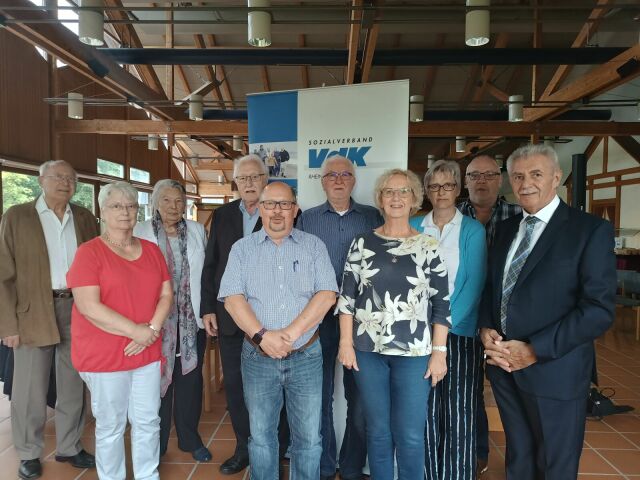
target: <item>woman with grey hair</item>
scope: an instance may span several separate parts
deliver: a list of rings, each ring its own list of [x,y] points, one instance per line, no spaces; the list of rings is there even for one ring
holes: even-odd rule
[[[442,380],[446,373],[446,345],[450,319],[446,268],[440,257],[436,240],[412,228],[408,219],[422,204],[422,188],[419,178],[410,171],[395,169],[384,173],[376,182],[375,200],[386,221],[381,227],[355,237],[349,250],[337,307],[340,325],[339,360],[346,368],[354,370],[354,377],[361,394],[366,420],[367,445],[371,475],[375,479],[394,479],[394,455],[397,460],[399,480],[423,480],[425,460],[424,428],[426,417],[426,405],[430,388]]]
[[[153,216],[151,220],[136,225],[134,235],[159,245],[173,281],[174,303],[170,315],[163,328],[162,350],[165,361],[162,371],[160,419],[160,456],[165,455],[168,445],[172,416],[176,427],[178,446],[181,450],[190,452],[195,460],[203,462],[211,460],[211,454],[202,441],[198,429],[202,406],[203,377],[202,370],[206,340],[206,334],[200,314],[200,285],[205,253],[206,237],[203,224],[183,218],[186,206],[186,192],[182,184],[173,179],[163,179],[155,184],[151,197]]]
[[[480,364],[483,360],[481,343],[476,335],[479,303],[485,279],[486,263],[486,248],[485,231],[481,223],[467,216],[463,216],[456,208],[456,200],[461,190],[460,167],[453,161],[437,160],[424,176],[424,187],[433,209],[427,216],[410,220],[413,227],[439,240],[439,249],[447,269],[452,325],[447,341],[447,377],[432,390],[429,401],[425,434],[426,456],[425,472],[427,480],[476,479],[476,392],[481,381]]]
[[[173,295],[168,271],[161,250],[152,243],[132,236],[138,210],[137,191],[127,182],[116,182],[102,187],[98,198],[104,229],[102,236],[80,245],[67,276],[67,282],[73,293],[74,301],[71,330],[71,350],[72,362],[91,392],[91,406],[95,418],[96,456],[97,473],[100,479],[122,479],[126,478],[124,435],[128,417],[131,424],[131,448],[135,478],[158,479],[160,383],[161,373],[161,351],[160,332],[173,304]]]

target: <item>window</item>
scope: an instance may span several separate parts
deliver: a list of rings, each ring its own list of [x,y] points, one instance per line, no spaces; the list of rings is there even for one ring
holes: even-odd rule
[[[84,207],[90,211],[95,214],[94,193],[94,185],[89,183],[78,182],[76,188],[76,194],[72,197],[71,202]]]
[[[152,209],[150,203],[150,196],[148,192],[138,191],[138,202],[139,206],[138,215],[138,221],[143,222],[152,218],[152,213],[153,215]]]
[[[120,178],[124,178],[124,166],[121,164],[98,158],[97,161],[97,173],[107,175]]]
[[[150,173],[147,171],[131,167],[130,170],[130,180],[138,182],[150,184]]]

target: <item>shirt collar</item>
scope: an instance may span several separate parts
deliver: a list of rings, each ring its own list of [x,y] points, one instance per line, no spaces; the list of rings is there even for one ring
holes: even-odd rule
[[[38,198],[36,202],[35,207],[37,211],[40,215],[48,211],[53,212],[48,206],[44,198],[44,194],[41,194]],[[71,208],[69,203],[67,203],[65,211],[65,214],[67,214],[71,215],[72,213]]]
[[[261,244],[271,239],[263,226],[257,233],[256,240],[257,244]],[[300,239],[301,231],[295,228],[294,227],[287,237],[283,237],[292,240],[296,243],[300,243]]]
[[[455,213],[451,220],[446,224],[459,225],[463,220],[463,216],[460,211],[456,209]],[[430,211],[424,218],[421,224],[424,227],[430,226],[435,227],[433,220],[433,211]]]
[[[239,204],[239,209],[240,209],[242,213],[250,217],[254,217],[257,214],[259,214],[259,208],[256,208],[253,214],[249,213],[249,211],[247,210],[243,200],[241,200]]]
[[[553,199],[544,207],[533,215],[546,224],[548,224],[552,216],[559,205],[560,201],[559,197],[556,194]],[[528,216],[532,216],[523,209],[523,222]]]
[[[348,210],[347,208],[347,212],[354,210],[360,213],[362,213],[360,204],[356,203],[351,197],[350,200],[350,204]],[[326,211],[336,213],[338,212],[333,207],[328,200],[323,204],[323,209],[326,213]]]

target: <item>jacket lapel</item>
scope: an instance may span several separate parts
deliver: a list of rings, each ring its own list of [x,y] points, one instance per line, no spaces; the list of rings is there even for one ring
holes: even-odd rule
[[[514,288],[517,288],[527,277],[533,270],[538,263],[544,256],[557,238],[559,232],[568,218],[569,208],[562,200],[551,218],[548,224],[529,255],[521,271],[516,284]]]

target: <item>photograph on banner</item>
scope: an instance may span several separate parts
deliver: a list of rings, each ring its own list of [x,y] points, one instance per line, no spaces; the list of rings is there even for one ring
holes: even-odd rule
[[[268,167],[269,179],[271,181],[297,180],[297,142],[265,142],[258,144],[250,144],[249,152],[260,157],[263,162]]]

